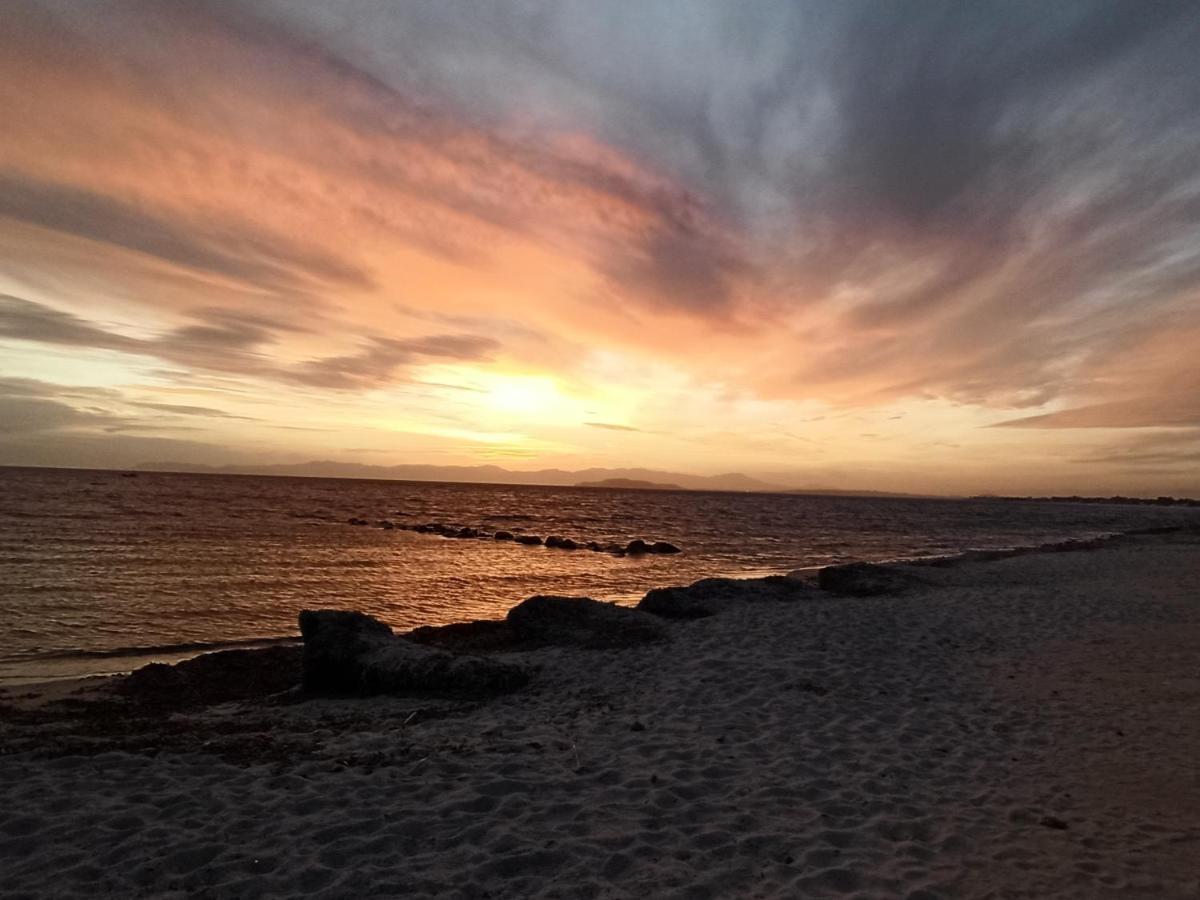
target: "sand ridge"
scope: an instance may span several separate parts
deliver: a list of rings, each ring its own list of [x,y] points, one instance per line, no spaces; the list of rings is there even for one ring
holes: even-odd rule
[[[751,605],[698,621],[671,623],[671,643],[616,651],[545,649],[512,655],[540,668],[528,689],[482,704],[411,698],[232,704],[177,716],[177,735],[198,740],[104,752],[46,753],[20,743],[0,761],[0,857],[3,896],[244,897],[248,896],[631,897],[1196,897],[1200,892],[1200,687],[1197,683],[1200,545],[1193,536],[1141,538],[1083,553],[1028,556],[920,572],[930,585],[906,596]],[[246,742],[265,734],[270,752],[221,754],[221,741]]]

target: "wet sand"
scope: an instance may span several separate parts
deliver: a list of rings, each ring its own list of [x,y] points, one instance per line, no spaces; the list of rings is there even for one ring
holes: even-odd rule
[[[199,677],[173,681],[170,673],[5,691],[0,700],[0,895],[42,897],[444,896],[449,897],[1197,897],[1200,884],[1200,536],[1183,534],[1125,538],[1081,552],[1045,553],[915,570],[927,584],[897,597],[851,598],[817,594],[801,602],[753,604],[692,622],[671,622],[669,643],[606,652],[551,648],[503,652],[538,670],[526,689],[481,703],[421,697],[304,700],[288,689],[297,649],[239,658],[243,668],[200,662]]]

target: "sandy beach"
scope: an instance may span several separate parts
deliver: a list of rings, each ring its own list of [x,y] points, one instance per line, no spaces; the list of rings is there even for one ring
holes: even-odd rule
[[[300,698],[286,690],[295,650],[279,649],[277,678],[259,685],[232,675],[221,703],[183,692],[135,702],[115,679],[7,690],[0,698],[0,890],[3,897],[604,897],[1195,898],[1200,891],[1200,535],[1125,537],[1094,549],[911,568],[923,584],[894,597],[838,597],[814,589],[804,600],[736,605],[710,618],[667,622],[669,641],[612,651],[550,647],[502,654],[535,673],[527,687],[494,699],[470,701],[428,697]]]

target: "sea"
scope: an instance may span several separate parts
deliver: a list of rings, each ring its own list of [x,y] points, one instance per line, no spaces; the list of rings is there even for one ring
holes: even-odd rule
[[[152,661],[176,661],[203,651],[295,639],[300,609],[337,608],[366,611],[398,629],[500,616],[532,594],[578,595],[633,604],[650,588],[717,576],[751,577],[847,561],[902,559],[1042,543],[1200,521],[1198,509],[1114,504],[642,490],[21,468],[0,468],[0,682],[9,684],[128,671]],[[401,526],[431,522],[622,545],[634,538],[675,543],[684,551],[674,555],[621,556],[584,550],[569,551],[486,539],[457,539],[377,526],[384,519]],[[347,524],[351,518],[366,519],[366,527]]]

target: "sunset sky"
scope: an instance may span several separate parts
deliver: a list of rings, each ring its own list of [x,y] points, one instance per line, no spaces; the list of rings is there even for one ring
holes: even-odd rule
[[[0,463],[125,467],[155,461],[214,464],[341,460],[368,464],[489,462],[516,469],[630,465],[697,473],[740,471],[792,486],[955,492],[1200,493],[1200,7],[1190,2],[725,2],[721,0],[513,0],[509,2],[10,0],[0,5]]]

